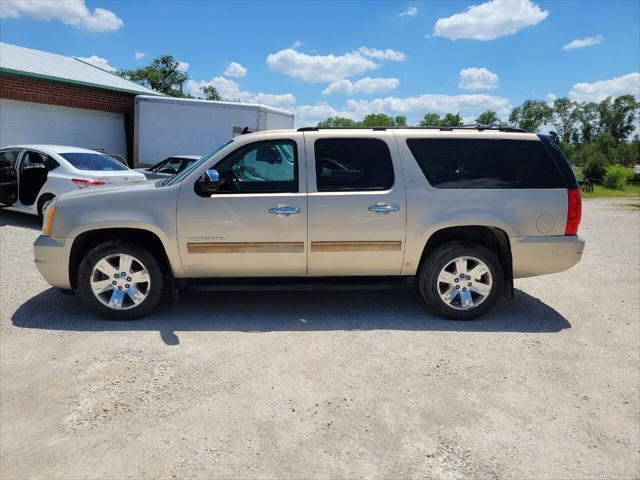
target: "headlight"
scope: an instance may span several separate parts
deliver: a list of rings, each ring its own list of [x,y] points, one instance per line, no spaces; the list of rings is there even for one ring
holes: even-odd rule
[[[53,226],[56,207],[56,203],[54,199],[46,208],[44,215],[43,227],[42,234],[45,236],[51,236]]]

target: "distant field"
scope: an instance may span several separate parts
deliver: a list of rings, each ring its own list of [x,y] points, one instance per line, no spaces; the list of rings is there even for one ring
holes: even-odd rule
[[[582,195],[585,198],[608,197],[619,197],[640,196],[640,184],[627,184],[623,190],[617,190],[609,189],[599,185],[594,185],[594,191],[590,193],[583,192]]]

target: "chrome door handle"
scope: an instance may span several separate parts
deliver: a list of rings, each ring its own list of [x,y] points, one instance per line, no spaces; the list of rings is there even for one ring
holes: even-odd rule
[[[400,210],[400,206],[398,205],[371,205],[373,206],[369,206],[368,210],[373,212],[380,213],[386,213],[395,212]]]
[[[300,213],[300,209],[296,207],[273,207],[269,209],[269,213],[275,214],[278,215],[284,215],[286,216],[294,214],[298,214]]]

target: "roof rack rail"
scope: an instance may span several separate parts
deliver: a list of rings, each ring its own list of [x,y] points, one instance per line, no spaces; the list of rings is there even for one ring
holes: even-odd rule
[[[368,127],[357,126],[351,127],[302,127],[297,129],[298,132],[328,130],[367,130],[382,131],[396,129],[421,130],[431,130],[450,131],[459,130],[498,131],[512,133],[526,133],[525,130],[520,128],[507,126],[499,126],[477,125],[465,125],[456,127],[450,126],[431,126],[427,127],[413,126]]]

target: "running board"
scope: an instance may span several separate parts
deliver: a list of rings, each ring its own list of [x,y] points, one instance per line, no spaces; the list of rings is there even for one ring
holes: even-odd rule
[[[289,290],[304,291],[327,290],[383,290],[408,287],[415,284],[415,276],[383,276],[381,277],[293,277],[235,278],[191,279],[187,281],[187,288],[200,291],[280,291]]]

